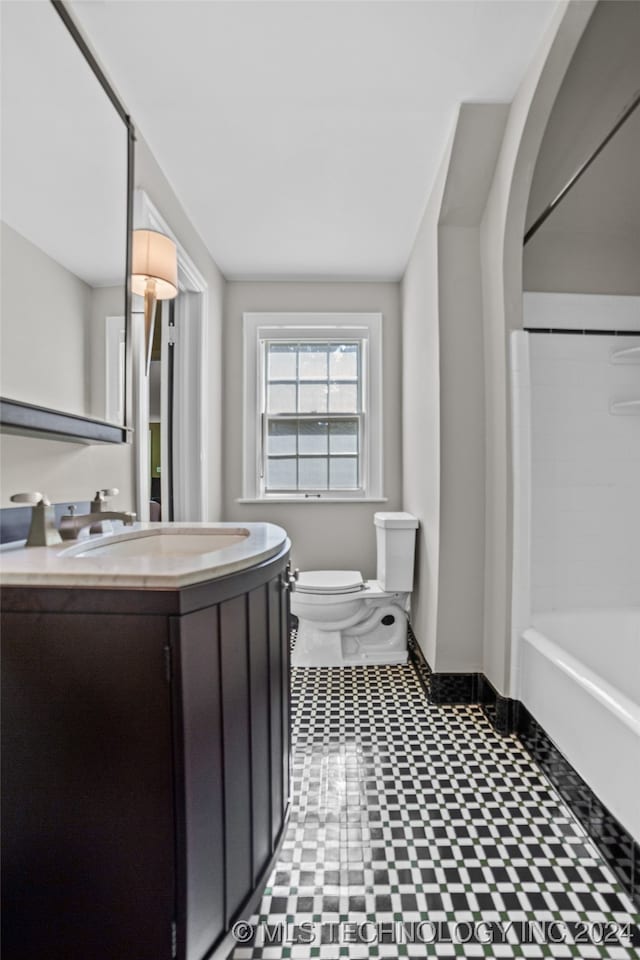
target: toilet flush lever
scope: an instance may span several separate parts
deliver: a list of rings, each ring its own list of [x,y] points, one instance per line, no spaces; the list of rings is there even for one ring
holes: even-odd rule
[[[291,564],[288,562],[285,572],[283,584],[283,589],[293,592],[295,589],[296,582],[298,581],[300,572],[298,568],[292,569]]]

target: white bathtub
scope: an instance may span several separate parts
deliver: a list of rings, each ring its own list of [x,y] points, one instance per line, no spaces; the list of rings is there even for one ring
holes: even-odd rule
[[[621,609],[591,609],[534,614],[532,626],[523,632],[519,664],[520,699],[564,755],[604,804],[636,840],[640,843],[640,606]]]

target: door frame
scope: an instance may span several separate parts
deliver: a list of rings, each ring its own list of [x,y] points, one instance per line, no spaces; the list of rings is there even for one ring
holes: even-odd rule
[[[203,276],[168,224],[143,189],[136,189],[134,197],[134,227],[155,230],[171,238],[177,249],[179,292],[189,295],[178,299],[176,306],[176,338],[180,338],[180,360],[176,365],[174,392],[175,432],[180,435],[180,457],[174,456],[174,517],[178,520],[204,521],[208,519],[208,466],[209,454],[206,430],[206,412],[208,408],[208,325],[209,303],[208,286]],[[138,520],[149,520],[149,490],[150,486],[148,426],[148,382],[145,369],[143,337],[133,335],[134,392],[133,404],[135,423],[134,444],[135,494]],[[132,312],[140,312],[143,299],[134,297]],[[183,328],[188,314],[188,330],[179,331],[180,324]],[[141,328],[141,324],[132,323],[133,328]]]

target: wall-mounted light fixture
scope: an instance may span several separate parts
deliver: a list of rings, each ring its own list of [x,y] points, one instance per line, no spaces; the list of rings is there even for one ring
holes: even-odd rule
[[[175,243],[165,235],[153,230],[140,229],[133,231],[132,260],[132,292],[145,298],[144,310],[146,371],[148,374],[154,333],[155,311],[157,300],[174,299],[177,295],[177,253]]]

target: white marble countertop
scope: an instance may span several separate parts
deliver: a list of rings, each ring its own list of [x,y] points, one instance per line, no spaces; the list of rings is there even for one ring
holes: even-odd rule
[[[0,552],[0,584],[6,586],[64,586],[106,588],[173,589],[217,578],[252,567],[277,555],[288,543],[286,530],[271,523],[221,523],[137,523],[127,527],[114,523],[114,533],[87,537],[48,547],[24,547],[24,541],[5,545]],[[184,535],[212,537],[217,534],[222,537],[241,536],[242,540],[208,552],[170,552],[169,537],[178,535],[183,542]],[[149,550],[145,555],[129,556],[115,552],[111,555],[99,548],[135,539],[149,545]],[[152,541],[160,535],[162,539],[154,550]],[[166,548],[160,553],[161,542]]]

